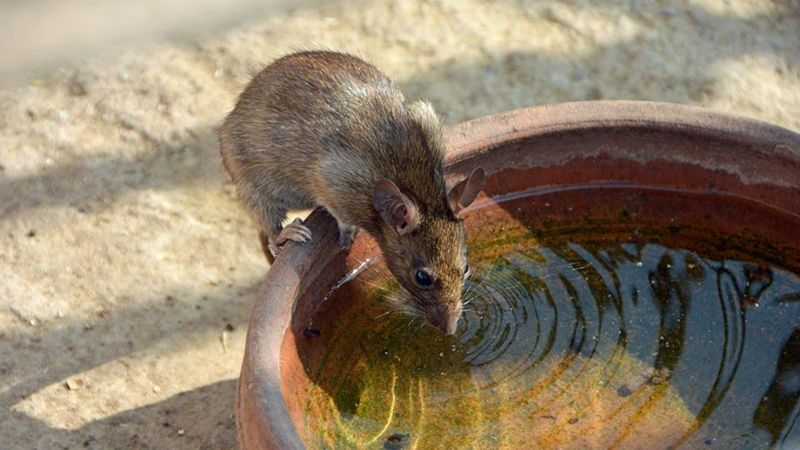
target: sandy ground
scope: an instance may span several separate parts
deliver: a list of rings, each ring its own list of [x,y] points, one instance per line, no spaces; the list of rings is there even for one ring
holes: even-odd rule
[[[287,51],[319,46],[356,52],[372,61],[397,80],[410,98],[428,97],[450,123],[512,108],[583,99],[645,99],[699,104],[800,130],[800,1],[734,0],[395,1],[380,0],[371,2],[337,2],[294,10],[186,42],[141,46],[75,69],[57,69],[23,87],[0,91],[0,327],[0,448],[227,448],[235,446],[233,400],[247,320],[257,286],[267,269],[250,222],[239,208],[218,156],[214,131],[245,82],[264,64]]]

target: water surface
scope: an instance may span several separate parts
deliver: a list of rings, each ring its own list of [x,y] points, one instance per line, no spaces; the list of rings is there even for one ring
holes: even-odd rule
[[[472,239],[470,251],[474,274],[466,286],[467,307],[455,337],[444,337],[418,320],[388,312],[388,297],[404,295],[379,264],[341,289],[321,307],[313,326],[322,329],[322,338],[307,339],[301,352],[307,373],[314,383],[308,398],[302,435],[311,448],[755,448],[800,446],[797,400],[800,396],[800,277],[791,271],[758,259],[711,257],[693,249],[663,245],[659,230],[633,230],[630,234],[609,232],[598,225],[576,234],[548,238],[548,229],[517,226]]]

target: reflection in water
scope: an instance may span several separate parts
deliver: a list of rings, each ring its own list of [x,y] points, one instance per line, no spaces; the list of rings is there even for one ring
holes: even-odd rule
[[[584,447],[651,448],[686,447],[761,448],[770,445],[791,447],[800,441],[797,404],[800,390],[800,277],[786,271],[734,260],[714,261],[690,251],[656,245],[571,243],[541,248],[532,240],[529,249],[473,261],[478,270],[465,289],[465,312],[456,337],[448,338],[403,316],[385,313],[386,305],[374,299],[399,295],[386,273],[363,274],[362,291],[354,290],[336,301],[348,303],[324,333],[324,355],[304,361],[318,389],[309,398],[304,439],[312,447],[424,448],[435,447]]]
[[[777,369],[770,385],[753,415],[753,423],[769,432],[771,436],[771,443],[791,443],[797,446],[799,433],[796,427],[798,415],[796,411],[797,402],[800,397],[800,327],[791,334],[782,347],[777,365]]]

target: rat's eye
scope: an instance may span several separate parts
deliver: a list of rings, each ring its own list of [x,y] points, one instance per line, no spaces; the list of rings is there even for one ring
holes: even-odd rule
[[[432,285],[433,281],[431,276],[428,272],[423,269],[420,269],[415,272],[415,276],[414,276],[416,284],[420,287],[424,288],[428,288]]]
[[[467,263],[465,267],[464,274],[464,279],[468,278],[469,277],[471,273],[471,269],[468,263]]]

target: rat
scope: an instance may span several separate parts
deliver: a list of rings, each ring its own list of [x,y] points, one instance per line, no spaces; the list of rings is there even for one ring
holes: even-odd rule
[[[308,242],[313,234],[299,219],[284,226],[288,211],[324,207],[338,223],[340,245],[348,248],[358,230],[364,230],[377,241],[390,272],[411,296],[395,306],[408,313],[418,315],[445,334],[454,334],[462,309],[462,288],[469,271],[462,213],[485,187],[484,170],[480,167],[447,191],[444,178],[444,145],[440,120],[430,103],[421,100],[408,103],[398,87],[375,67],[352,55],[329,51],[304,51],[283,56],[267,66],[251,80],[224,121],[219,134],[222,160],[236,187],[238,196],[258,227],[262,248],[271,262],[287,241]]]

